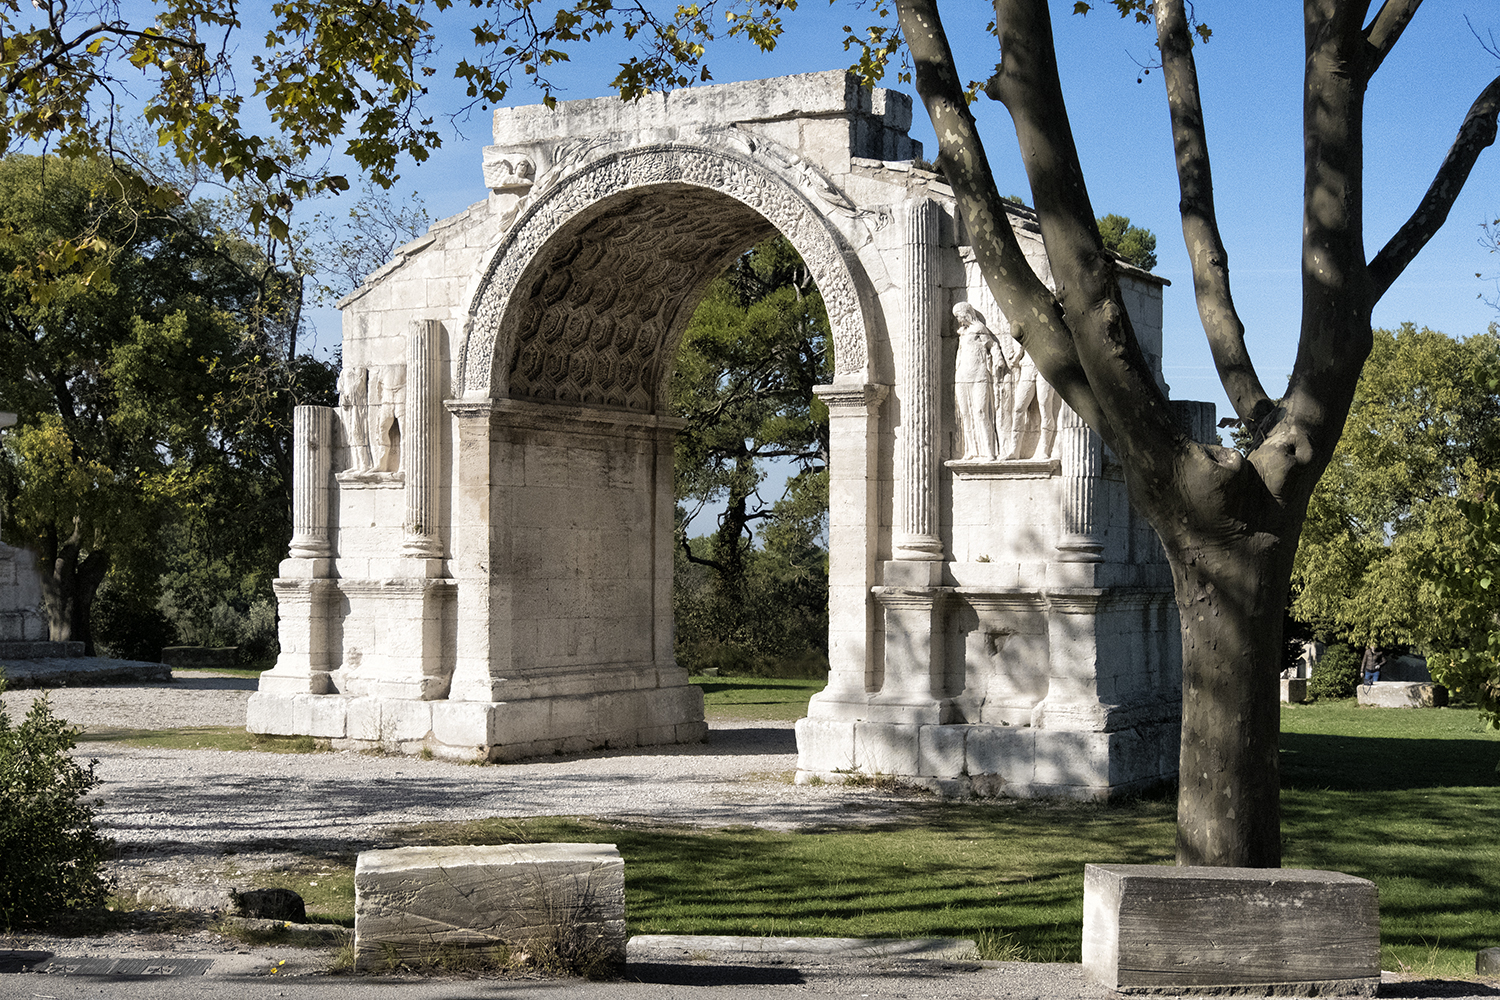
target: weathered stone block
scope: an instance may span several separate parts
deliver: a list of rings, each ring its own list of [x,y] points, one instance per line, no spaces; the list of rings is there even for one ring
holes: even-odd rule
[[[1122,993],[1187,993],[1232,992],[1259,995],[1373,995],[1380,982],[1378,900],[1374,883],[1342,873],[1304,870],[1110,865],[1086,865],[1082,962],[1088,979]]]
[[[1491,976],[1500,976],[1500,947],[1494,947],[1479,951],[1476,956],[1476,974]]]
[[[805,775],[809,778],[815,775],[826,775],[833,772],[852,770],[855,764],[854,749],[854,724],[850,722],[803,718],[796,722],[795,731],[799,757],[798,761],[799,781]]]
[[[473,847],[418,847],[360,853],[355,878],[355,967],[369,969],[389,960],[430,960],[446,949],[555,947],[562,952],[601,954],[607,961],[623,962],[625,953],[623,862],[615,845],[585,844],[533,844]]]
[[[1448,692],[1444,686],[1428,682],[1378,681],[1372,684],[1360,684],[1357,689],[1357,704],[1376,707],[1403,708],[1444,707],[1448,702]]]
[[[1307,680],[1303,678],[1284,678],[1280,680],[1281,692],[1281,702],[1286,703],[1305,703],[1307,699]]]
[[[854,725],[854,747],[856,766],[863,774],[909,776],[920,774],[918,735],[920,727],[916,725],[867,722],[859,722]]]
[[[957,776],[965,773],[965,738],[971,727],[962,725],[920,726],[918,739],[919,745],[919,774],[937,776]]]

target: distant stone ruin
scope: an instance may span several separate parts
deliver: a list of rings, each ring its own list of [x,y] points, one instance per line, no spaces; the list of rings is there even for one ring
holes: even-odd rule
[[[50,642],[48,624],[41,609],[43,597],[34,554],[27,550],[12,547],[0,542],[0,658],[30,659],[38,655],[59,655]],[[15,425],[18,416],[13,413],[0,413],[0,431]],[[83,645],[79,644],[75,655],[81,655]]]
[[[1035,373],[984,283],[944,179],[922,166],[908,97],[835,72],[684,90],[627,104],[612,98],[497,110],[482,166],[490,197],[410,243],[345,301],[340,406],[297,408],[293,542],[279,577],[282,656],[250,701],[248,728],[492,761],[601,747],[703,740],[702,695],[672,659],[673,438],[682,423],[669,412],[667,388],[682,332],[707,285],[738,255],[779,230],[806,260],[830,314],[835,378],[817,391],[830,414],[830,680],[797,726],[800,780],[857,772],[897,775],[956,793],[1099,798],[1170,780],[1176,769],[1181,649],[1169,571],[1152,529],[1129,508],[1120,470],[1098,439]],[[1160,377],[1162,280],[1122,263],[1118,271],[1134,327]],[[1037,274],[1050,278],[1034,214],[1015,205],[1012,218]],[[1197,436],[1214,435],[1211,404],[1177,404]]]

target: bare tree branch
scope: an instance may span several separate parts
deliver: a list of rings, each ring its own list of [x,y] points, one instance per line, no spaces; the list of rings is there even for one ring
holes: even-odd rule
[[[934,0],[896,0],[901,26],[913,61],[914,79],[938,136],[938,160],[944,176],[952,186],[980,266],[1000,308],[1012,325],[1012,334],[1034,358],[1044,376],[1085,420],[1097,429],[1108,426],[1076,353],[1059,301],[1033,271],[1018,242],[998,190],[956,69],[953,57]]]
[[[1274,406],[1261,384],[1245,346],[1244,326],[1233,303],[1226,250],[1216,221],[1211,168],[1189,25],[1181,0],[1156,0],[1155,15],[1170,112],[1181,195],[1180,207],[1184,240],[1190,255],[1198,310],[1221,382],[1239,418],[1255,428]]]
[[[1372,304],[1379,299],[1444,223],[1480,153],[1495,142],[1500,111],[1500,77],[1496,77],[1480,94],[1472,105],[1432,183],[1413,214],[1371,262],[1370,273],[1375,286]]]
[[[987,94],[1002,101],[1011,115],[1038,214],[1038,220],[1062,311],[1055,324],[1071,344],[1103,422],[1095,423],[1088,412],[1074,407],[1121,457],[1124,448],[1142,467],[1162,471],[1162,465],[1174,462],[1186,438],[1141,350],[1121,295],[1116,264],[1103,246],[1070,125],[1059,74],[1047,0],[995,0],[995,11],[1001,46],[1001,64],[985,87]],[[1037,353],[1038,367],[1051,382],[1053,376]],[[1145,478],[1162,483],[1165,478],[1153,472]],[[1066,386],[1052,382],[1071,403]],[[1044,341],[1053,337],[1043,326]]]
[[[1423,0],[1385,0],[1375,18],[1365,30],[1365,37],[1370,47],[1364,71],[1364,79],[1369,80],[1377,72],[1384,59],[1399,39]]]

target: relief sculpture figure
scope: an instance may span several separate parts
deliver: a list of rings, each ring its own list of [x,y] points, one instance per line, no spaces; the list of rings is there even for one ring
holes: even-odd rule
[[[994,460],[998,443],[995,421],[995,398],[991,383],[1003,382],[1006,366],[1000,343],[984,322],[984,317],[967,302],[958,302],[952,310],[958,325],[959,342],[955,371],[955,399],[964,460]]]
[[[405,400],[405,365],[390,365],[370,368],[368,387],[369,433],[370,448],[374,471],[395,472],[400,468],[400,420]]]
[[[1055,447],[1060,409],[1062,400],[1055,390],[1038,372],[1035,364],[1020,344],[1007,332],[1001,341],[1012,375],[1012,400],[1009,433],[1004,437],[1003,460],[1052,459]],[[1035,433],[1035,444],[1029,455],[1025,453],[1026,438]]]
[[[368,472],[371,467],[368,426],[368,370],[361,367],[346,366],[341,370],[338,380],[339,404],[339,418],[349,450],[349,470],[356,472]]]

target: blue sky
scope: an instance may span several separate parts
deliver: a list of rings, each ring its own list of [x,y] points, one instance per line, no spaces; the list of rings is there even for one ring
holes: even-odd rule
[[[1215,35],[1197,49],[1220,223],[1230,257],[1233,291],[1262,380],[1273,395],[1283,388],[1293,360],[1299,321],[1299,279],[1302,29],[1299,4],[1197,4]],[[1071,15],[1072,2],[1053,3],[1064,88],[1096,211],[1123,214],[1158,234],[1158,273],[1173,283],[1165,292],[1165,370],[1174,397],[1214,400],[1227,413],[1193,303],[1189,265],[1181,240],[1175,172],[1160,74],[1140,74],[1153,55],[1150,31],[1101,8],[1085,17]],[[1500,17],[1491,0],[1435,0],[1422,8],[1370,88],[1366,116],[1366,251],[1372,256],[1408,215],[1429,183],[1473,98],[1500,69],[1500,61],[1485,53],[1465,22],[1500,38]],[[1412,321],[1459,337],[1481,332],[1500,315],[1480,298],[1496,296],[1495,282],[1475,278],[1500,274],[1500,259],[1479,245],[1480,223],[1500,216],[1500,149],[1484,153],[1446,225],[1374,311],[1377,327]],[[846,4],[805,0],[801,10],[787,16],[788,34],[773,54],[732,42],[710,50],[709,61],[716,84],[847,66],[840,27],[869,14]],[[425,163],[406,166],[397,191],[418,190],[434,220],[453,214],[484,197],[479,156],[488,139],[488,116],[478,112]],[[602,96],[629,48],[613,38],[575,50],[573,62],[554,75],[563,99]],[[983,78],[996,59],[986,5],[949,4],[947,27],[965,78]],[[1026,184],[1004,108],[982,97],[974,108],[1003,193],[1025,193]],[[465,52],[467,8],[457,5],[439,17],[445,61]],[[441,72],[433,87],[433,110],[460,104],[457,85],[443,84]],[[337,316],[325,310],[314,317],[322,345],[337,341]],[[919,104],[912,129],[932,156],[936,142]],[[535,103],[538,91],[516,86],[505,104]],[[967,21],[952,11],[973,11]]]

